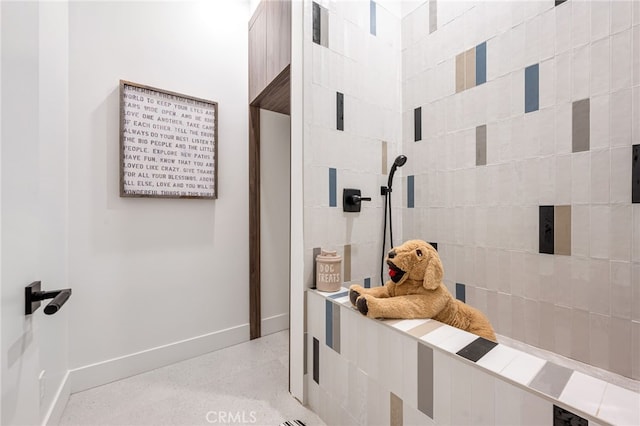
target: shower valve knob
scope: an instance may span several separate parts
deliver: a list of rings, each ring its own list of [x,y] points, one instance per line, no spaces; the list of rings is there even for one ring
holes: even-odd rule
[[[345,188],[343,191],[343,212],[361,212],[361,201],[371,201],[371,197],[362,197],[360,189]]]

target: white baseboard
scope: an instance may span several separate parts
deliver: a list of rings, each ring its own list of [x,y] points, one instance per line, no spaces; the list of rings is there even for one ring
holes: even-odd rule
[[[58,425],[59,423],[70,396],[70,390],[69,371],[67,371],[54,397],[51,405],[41,424],[44,426],[51,425]]]
[[[265,336],[274,333],[284,330],[289,329],[289,313],[284,313],[261,319],[261,335]]]
[[[77,368],[69,371],[70,393],[74,393],[105,384],[198,356],[213,351],[244,342],[249,341],[249,325],[245,324],[203,335],[124,356]]]

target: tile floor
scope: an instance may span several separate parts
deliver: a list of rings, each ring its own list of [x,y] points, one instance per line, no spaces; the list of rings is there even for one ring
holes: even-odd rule
[[[300,419],[307,425],[325,425],[317,415],[299,403],[288,393],[288,331],[284,331],[231,347],[72,395],[60,421],[60,426],[77,425],[180,425],[233,424],[277,425],[287,420]]]

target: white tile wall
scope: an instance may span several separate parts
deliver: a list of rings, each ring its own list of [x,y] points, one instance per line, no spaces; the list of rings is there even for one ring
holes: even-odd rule
[[[640,291],[635,284],[640,273],[640,208],[630,204],[630,144],[640,142],[640,120],[635,119],[640,102],[638,45],[640,6],[631,2],[585,1],[572,0],[554,8],[552,2],[502,3],[438,2],[438,30],[428,35],[428,1],[405,7],[402,21],[392,7],[378,5],[378,38],[368,34],[369,2],[328,2],[330,17],[329,49],[313,45],[304,52],[311,62],[305,87],[309,108],[305,120],[305,253],[318,246],[354,245],[352,271],[354,279],[369,276],[377,283],[379,242],[378,230],[383,214],[378,188],[387,178],[379,173],[379,141],[389,142],[389,163],[402,151],[410,158],[396,179],[394,195],[395,239],[421,237],[438,242],[445,268],[445,282],[452,290],[456,282],[465,282],[472,303],[487,313],[502,331],[534,343],[545,342],[562,354],[571,348],[564,339],[570,323],[574,333],[589,336],[586,361],[608,369],[610,363],[608,333],[617,323],[609,316],[640,321]],[[375,383],[385,381],[404,398],[406,407],[415,407],[416,377],[409,372],[377,374],[387,356],[394,356],[386,346],[400,343],[405,363],[416,357],[415,341],[396,342],[391,334],[376,336],[354,312],[343,316],[342,356],[364,370],[349,367],[348,413],[361,423],[376,416],[388,416],[388,393],[371,392],[381,407],[369,408],[364,400],[354,401],[353,389],[375,389]],[[572,255],[549,262],[549,255],[538,255],[538,205],[572,205]],[[487,84],[455,94],[455,55],[487,40]],[[348,220],[339,208],[328,208],[328,167],[338,168],[338,206],[342,187],[358,185],[373,195],[375,201],[356,219]],[[572,153],[572,101],[590,97],[591,152]],[[436,421],[442,423],[494,421],[503,425],[508,419],[503,410],[452,412],[451,401],[436,395]],[[547,423],[551,403],[495,383],[497,400],[501,391],[518,401],[523,424]],[[524,114],[524,66],[540,62],[540,111]],[[536,360],[515,358],[502,371],[516,382],[526,384],[541,366]],[[475,125],[487,124],[487,166],[475,167]],[[454,391],[460,387],[463,369],[436,371],[436,382]],[[335,91],[345,92],[345,132],[335,131]],[[415,174],[416,208],[407,211],[402,175]],[[413,108],[419,106],[423,109],[423,141],[413,142]],[[321,334],[324,346],[324,323],[313,325],[324,316],[324,304],[318,313],[308,307],[309,329]],[[540,305],[553,312],[552,331],[540,329]],[[580,310],[593,312],[586,322],[570,322]],[[444,329],[430,338],[456,340]],[[406,420],[423,414],[405,407]],[[305,259],[305,276],[310,276],[311,260]],[[310,400],[317,398],[313,382],[309,389]],[[433,361],[441,362],[444,355],[436,350]],[[334,421],[345,415],[336,412]]]

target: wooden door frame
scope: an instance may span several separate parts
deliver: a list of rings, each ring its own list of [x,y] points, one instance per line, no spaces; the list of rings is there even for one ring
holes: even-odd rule
[[[261,240],[260,229],[260,199],[261,195],[260,188],[260,108],[284,114],[290,115],[290,66],[287,66],[249,105],[249,143],[248,148],[249,170],[249,301],[250,339],[261,338],[261,269],[260,258],[261,254],[260,245]]]

